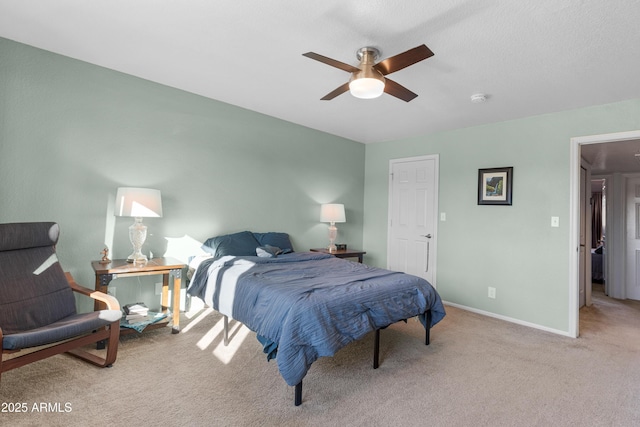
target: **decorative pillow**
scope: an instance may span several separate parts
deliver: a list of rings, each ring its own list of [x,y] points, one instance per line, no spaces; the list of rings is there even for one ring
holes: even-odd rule
[[[256,253],[258,257],[274,258],[276,257],[284,251],[278,247],[277,247],[269,245],[267,245],[256,248]]]
[[[267,232],[265,233],[253,233],[253,234],[260,244],[259,246],[264,246],[268,245],[282,249],[283,253],[288,253],[293,252],[293,247],[290,241],[289,234],[282,232]]]
[[[219,236],[208,239],[203,245],[202,249],[209,253],[213,254],[215,258],[218,258],[226,255],[239,256],[255,256],[257,247],[262,246],[250,231],[244,231],[237,233]]]

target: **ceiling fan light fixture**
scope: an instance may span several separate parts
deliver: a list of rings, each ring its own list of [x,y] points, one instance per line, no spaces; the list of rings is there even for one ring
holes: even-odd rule
[[[358,49],[357,56],[360,61],[360,71],[353,73],[349,83],[349,89],[351,94],[355,97],[363,99],[372,99],[381,96],[384,91],[385,84],[385,80],[382,74],[377,70],[373,68],[376,59],[379,55],[379,51],[376,48],[367,47]]]
[[[379,97],[383,94],[385,85],[384,78],[380,79],[372,77],[362,77],[358,78],[355,78],[350,81],[349,86],[350,93],[355,97],[363,99],[371,99]]]

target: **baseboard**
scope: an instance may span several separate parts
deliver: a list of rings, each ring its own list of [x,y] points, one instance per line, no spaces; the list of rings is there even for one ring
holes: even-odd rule
[[[444,305],[449,305],[463,310],[472,312],[489,317],[498,319],[528,327],[541,330],[559,335],[565,336],[571,338],[577,338],[566,331],[558,330],[541,325],[497,314],[462,305],[456,303],[452,303],[447,301],[443,301]]]

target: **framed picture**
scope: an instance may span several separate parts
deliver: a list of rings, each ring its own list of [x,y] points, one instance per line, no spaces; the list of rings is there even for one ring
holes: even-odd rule
[[[512,205],[513,168],[514,167],[503,167],[501,168],[479,169],[478,174],[478,205]]]

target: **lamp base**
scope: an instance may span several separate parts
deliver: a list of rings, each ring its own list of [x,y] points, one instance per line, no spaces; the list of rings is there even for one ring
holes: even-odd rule
[[[147,232],[147,228],[142,222],[142,217],[136,217],[133,224],[129,227],[129,234],[130,240],[133,246],[133,250],[132,254],[127,257],[127,262],[137,264],[146,264],[148,260],[147,256],[142,253],[141,250],[142,246],[146,239]]]
[[[334,222],[332,220],[328,228],[329,238],[330,242],[327,248],[330,253],[332,253],[336,251],[337,250],[336,246],[334,242],[337,236],[337,227],[336,227]]]
[[[142,264],[146,264],[148,260],[147,256],[143,254],[137,254],[133,253],[127,257],[126,261],[127,263]]]

